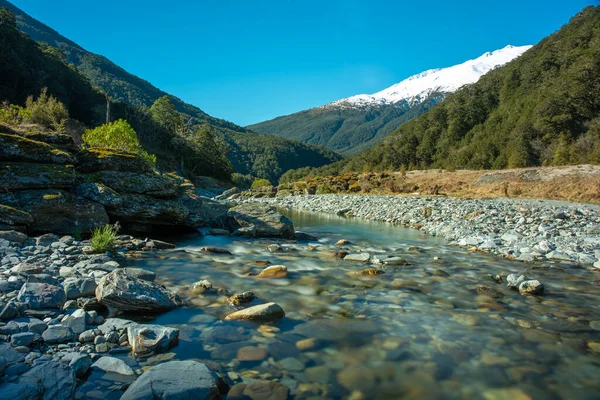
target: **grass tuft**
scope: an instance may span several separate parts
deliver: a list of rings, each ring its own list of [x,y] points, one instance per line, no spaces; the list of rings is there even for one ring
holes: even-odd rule
[[[92,233],[91,239],[90,239],[92,248],[96,252],[105,252],[109,251],[113,249],[116,243],[118,237],[117,233],[119,228],[108,224],[103,226],[95,228]]]

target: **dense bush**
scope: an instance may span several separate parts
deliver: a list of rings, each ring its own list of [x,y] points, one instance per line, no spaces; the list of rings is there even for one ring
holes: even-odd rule
[[[257,179],[252,183],[251,188],[252,189],[258,189],[264,187],[271,186],[271,182],[269,180],[265,179]]]
[[[32,123],[38,124],[59,132],[64,130],[65,122],[69,117],[68,112],[63,103],[47,93],[47,88],[43,88],[38,98],[34,100],[33,96],[29,96],[26,100],[25,113],[26,111],[26,118]]]
[[[250,188],[250,187],[256,178],[254,176],[247,174],[246,175],[238,173],[233,173],[231,176],[231,180],[233,184],[237,187],[244,189]]]
[[[114,150],[134,153],[154,167],[156,162],[156,157],[143,149],[137,137],[135,130],[130,126],[128,122],[121,119],[110,123],[102,125],[94,129],[86,131],[82,137],[84,144],[90,147],[108,148]]]

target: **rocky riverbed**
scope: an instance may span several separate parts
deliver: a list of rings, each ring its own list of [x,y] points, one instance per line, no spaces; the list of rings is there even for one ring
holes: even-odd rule
[[[355,217],[397,224],[420,230],[430,235],[442,237],[452,244],[466,247],[471,251],[484,251],[521,261],[548,260],[570,261],[587,266],[600,268],[600,207],[594,205],[546,200],[487,199],[467,200],[438,197],[372,196],[338,195],[309,195],[251,199],[286,208]]]

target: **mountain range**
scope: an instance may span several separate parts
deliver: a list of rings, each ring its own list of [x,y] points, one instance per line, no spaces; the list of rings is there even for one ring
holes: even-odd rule
[[[248,126],[248,128],[258,132],[280,136],[285,138],[327,147],[340,153],[353,154],[371,147],[379,142],[404,123],[421,115],[437,104],[448,94],[467,84],[472,84],[488,72],[518,57],[532,46],[521,46],[517,47],[509,45],[504,48],[484,54],[477,58],[446,68],[431,69],[415,75],[374,94],[361,94],[335,101],[329,104]]]
[[[600,164],[600,7],[589,6],[575,16],[558,31],[547,37],[515,59],[483,75],[477,82],[462,87],[445,97],[443,101],[427,113],[403,125],[374,147],[345,160],[310,171],[304,170],[288,172],[281,181],[294,180],[306,175],[318,176],[335,175],[346,172],[387,171],[434,168],[457,169],[501,169],[545,165]]]
[[[94,85],[107,94],[113,102],[126,104],[131,107],[150,107],[158,98],[167,95],[180,113],[193,120],[196,125],[210,128],[229,148],[228,157],[236,172],[277,181],[280,175],[289,169],[307,166],[317,167],[341,159],[339,155],[330,150],[311,145],[256,133],[230,122],[208,115],[196,106],[184,102],[180,99],[162,91],[143,79],[133,75],[104,57],[90,52],[46,25],[30,16],[6,0],[0,0],[0,9],[5,7],[15,15],[19,29],[33,40],[56,49],[65,63],[73,66]],[[64,99],[69,97],[62,93],[53,93],[50,87],[48,92]],[[23,93],[24,97],[38,93]],[[3,77],[0,77],[0,86]]]

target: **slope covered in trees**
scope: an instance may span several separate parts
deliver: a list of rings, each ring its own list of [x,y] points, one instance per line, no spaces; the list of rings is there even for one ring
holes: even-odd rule
[[[22,104],[27,96],[40,93],[39,87],[47,86],[50,93],[67,105],[72,116],[88,125],[101,122],[105,112],[104,92],[113,100],[112,114],[115,118],[120,117],[128,119],[141,137],[142,143],[163,160],[197,174],[206,174],[222,178],[229,175],[231,167],[222,169],[224,164],[216,164],[211,167],[212,157],[195,158],[195,153],[200,149],[204,155],[214,154],[216,148],[227,153],[227,157],[236,172],[269,179],[274,182],[288,169],[309,166],[320,166],[339,160],[340,156],[326,149],[290,141],[273,140],[271,136],[258,134],[227,121],[210,116],[198,108],[162,91],[143,79],[129,73],[101,55],[91,53],[44,24],[34,19],[7,1],[0,0],[0,8],[5,7],[15,14],[19,29],[33,40],[42,43],[31,54],[15,53],[15,43],[4,42],[7,62],[3,62],[0,78],[0,100],[7,100],[12,103]],[[153,125],[149,109],[158,99],[166,97],[185,120],[186,134],[175,134]],[[74,82],[66,82],[64,65],[69,65],[69,69],[79,71],[81,75],[67,74]],[[79,89],[82,85],[81,80],[101,90],[92,92],[87,89]],[[41,53],[54,57],[55,62],[43,61]],[[20,85],[14,85],[10,74],[18,74]],[[216,139],[219,144],[207,146]]]
[[[452,94],[426,114],[401,127],[379,145],[350,159],[312,171],[290,171],[285,179],[308,173],[312,175],[335,174],[346,171],[391,170],[434,167],[438,168],[495,169],[541,165],[558,165],[600,162],[600,7],[587,7],[557,32],[544,39],[517,59],[483,76],[479,81]]]
[[[444,97],[440,95],[432,96],[423,102],[412,107],[405,103],[389,104],[359,108],[351,107],[320,107],[302,111],[289,115],[275,118],[275,119],[248,126],[248,128],[257,132],[279,136],[284,138],[329,148],[343,154],[354,154],[372,147],[381,141],[393,131],[403,124],[419,116],[434,106]]]

